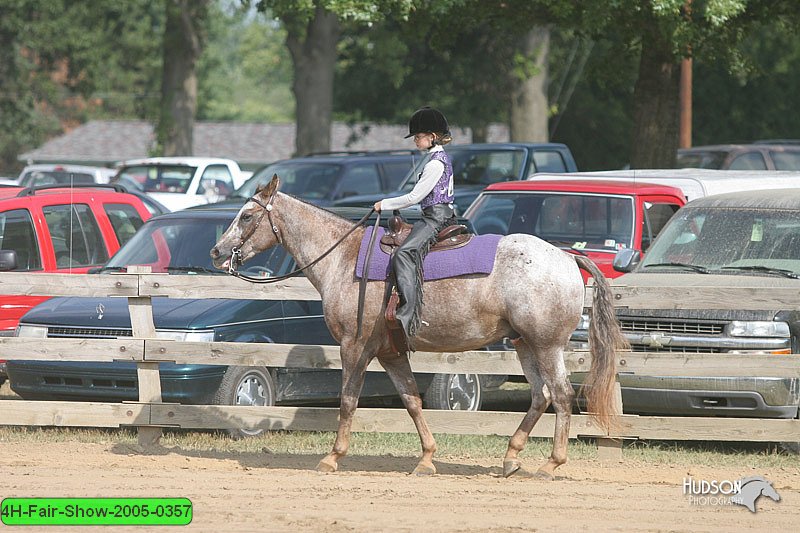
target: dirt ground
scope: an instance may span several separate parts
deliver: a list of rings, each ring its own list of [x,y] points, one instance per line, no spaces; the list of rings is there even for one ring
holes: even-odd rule
[[[422,478],[408,475],[415,463],[415,457],[346,457],[338,473],[322,475],[314,471],[319,455],[278,455],[267,453],[205,453],[165,448],[154,454],[141,454],[135,445],[114,443],[88,444],[66,442],[17,444],[0,442],[0,497],[187,497],[193,502],[194,518],[187,531],[303,531],[326,532],[361,531],[554,531],[733,531],[752,528],[763,531],[795,531],[800,517],[800,466],[762,471],[739,468],[719,468],[673,465],[653,466],[626,461],[610,464],[592,460],[574,460],[559,469],[556,482],[501,478],[500,461],[439,458],[437,476]],[[710,480],[734,479],[759,474],[770,480],[783,499],[779,502],[761,496],[755,514],[740,506],[693,505],[681,488],[685,477]],[[25,527],[25,531],[54,529]],[[140,527],[121,528],[142,531]]]

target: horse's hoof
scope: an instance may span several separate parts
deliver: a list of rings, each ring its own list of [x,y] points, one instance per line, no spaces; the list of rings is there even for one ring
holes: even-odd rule
[[[335,463],[326,459],[323,459],[318,463],[317,468],[317,472],[328,473],[332,473],[337,471],[338,465]]]
[[[539,480],[546,481],[554,481],[555,479],[554,475],[549,472],[539,469],[531,476]]]
[[[522,462],[516,459],[510,459],[508,460],[504,460],[503,465],[503,477],[507,478],[516,473],[522,466]]]
[[[436,474],[436,468],[431,464],[418,464],[416,468],[413,470],[412,474],[418,476],[430,476]]]

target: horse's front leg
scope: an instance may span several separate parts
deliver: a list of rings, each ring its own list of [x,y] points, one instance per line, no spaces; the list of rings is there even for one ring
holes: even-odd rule
[[[422,400],[407,356],[394,355],[381,358],[380,362],[393,382],[405,406],[415,425],[419,435],[422,447],[422,456],[413,473],[417,475],[431,475],[437,472],[432,460],[436,447],[435,440],[424,418],[422,411]]]
[[[343,339],[340,349],[340,354],[342,365],[342,388],[340,404],[340,414],[337,434],[332,451],[318,463],[317,470],[323,472],[335,472],[338,468],[338,460],[347,454],[353,418],[355,413],[365,377],[366,369],[373,356],[366,354],[363,342],[355,342],[351,340]]]

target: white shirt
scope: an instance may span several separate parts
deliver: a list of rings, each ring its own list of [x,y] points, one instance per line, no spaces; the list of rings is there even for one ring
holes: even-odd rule
[[[444,164],[438,160],[431,159],[425,165],[419,179],[413,189],[408,193],[401,196],[384,199],[381,202],[381,211],[400,209],[406,208],[421,202],[434,188],[445,169]],[[441,145],[436,145],[427,151],[431,155],[435,152],[444,150]]]

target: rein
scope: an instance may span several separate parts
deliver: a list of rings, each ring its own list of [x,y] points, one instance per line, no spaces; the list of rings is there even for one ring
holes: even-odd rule
[[[262,207],[264,210],[256,223],[248,234],[241,239],[239,246],[232,249],[232,253],[227,273],[233,276],[252,283],[263,284],[275,283],[295,276],[314,265],[323,259],[328,255],[371,216],[374,211],[374,207],[364,216],[325,252],[310,263],[291,272],[277,277],[269,278],[256,278],[239,273],[236,269],[241,255],[241,246],[255,233],[265,214],[268,219],[272,230],[281,245],[283,242],[279,230],[273,221],[271,215],[273,208],[273,203],[276,191],[272,195],[266,205],[255,197],[251,197],[248,201],[252,201]],[[380,218],[379,212],[376,222],[376,227],[379,222]]]

